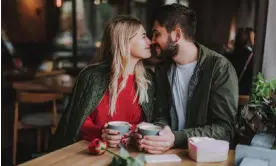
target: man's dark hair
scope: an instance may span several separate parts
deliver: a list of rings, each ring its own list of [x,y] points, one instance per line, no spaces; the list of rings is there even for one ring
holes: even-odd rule
[[[176,27],[178,24],[184,33],[184,37],[191,40],[194,40],[195,36],[196,28],[196,16],[194,12],[190,9],[185,6],[178,4],[172,4],[168,5],[164,5],[156,9],[153,15],[153,21],[158,21],[158,23],[166,28],[168,32],[172,32]]]

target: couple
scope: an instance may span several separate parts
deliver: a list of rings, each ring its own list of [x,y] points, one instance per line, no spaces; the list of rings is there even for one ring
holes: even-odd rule
[[[121,136],[115,131],[107,129],[106,123],[110,121],[126,121],[135,125],[143,123],[153,123],[163,127],[158,136],[147,136],[143,138],[138,133],[134,134],[139,148],[153,154],[162,153],[173,147],[186,147],[188,138],[196,136],[204,136],[231,141],[233,137],[236,120],[238,96],[238,83],[234,68],[225,58],[194,41],[196,26],[196,18],[194,12],[184,6],[176,4],[162,6],[155,11],[152,42],[147,38],[146,33],[140,21],[129,17],[118,17],[107,25],[105,29],[99,55],[96,60],[97,64],[88,66],[78,76],[68,107],[61,120],[54,139],[53,149],[64,147],[81,139],[90,141],[96,138],[102,138],[108,142],[109,147],[117,147],[121,140],[129,141],[130,133]],[[141,60],[151,57],[151,46],[157,57],[163,61],[155,67],[155,73],[144,68]]]

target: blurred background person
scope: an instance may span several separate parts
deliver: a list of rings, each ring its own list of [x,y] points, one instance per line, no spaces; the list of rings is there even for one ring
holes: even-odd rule
[[[237,33],[234,44],[234,49],[232,53],[228,58],[232,63],[236,70],[238,78],[239,78],[239,91],[240,95],[248,95],[250,91],[252,82],[253,70],[253,50],[255,33],[253,29],[251,28],[238,28]]]

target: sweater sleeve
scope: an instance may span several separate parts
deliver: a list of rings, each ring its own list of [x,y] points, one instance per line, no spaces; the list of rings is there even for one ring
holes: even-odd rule
[[[94,124],[92,118],[93,120],[93,114],[89,115],[91,116],[88,116],[82,125],[80,129],[80,133],[81,139],[89,141],[93,140],[95,138],[100,138],[101,136],[102,130],[101,132],[102,128],[101,127]]]

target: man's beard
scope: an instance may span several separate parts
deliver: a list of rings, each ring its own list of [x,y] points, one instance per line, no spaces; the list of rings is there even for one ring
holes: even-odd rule
[[[177,55],[177,54],[179,50],[179,46],[178,44],[173,42],[171,38],[172,37],[169,37],[167,43],[166,42],[166,47],[164,49],[160,49],[162,48],[157,44],[155,44],[151,45],[151,50],[153,57],[155,57],[160,60],[164,60],[168,58],[170,59]],[[157,55],[156,47],[157,48],[158,46],[161,51],[160,50],[160,55]]]

